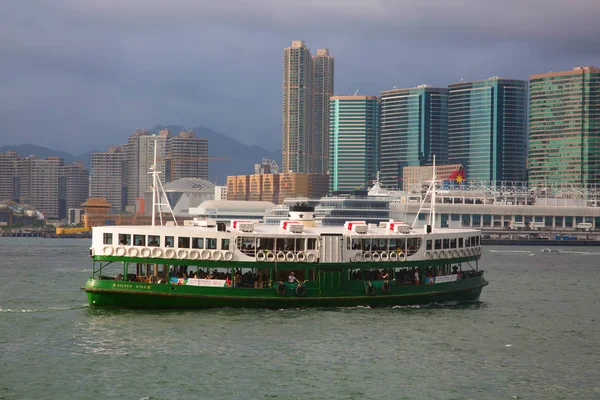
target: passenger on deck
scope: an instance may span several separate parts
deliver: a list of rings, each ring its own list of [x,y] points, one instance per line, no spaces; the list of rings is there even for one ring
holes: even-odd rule
[[[381,277],[381,280],[388,280],[389,278],[389,273],[385,270],[384,270]]]
[[[168,273],[169,278],[171,278],[175,276],[174,270],[172,265],[171,267],[170,265],[169,271],[169,275]]]
[[[436,272],[435,276],[441,276],[443,275],[442,270],[440,267]]]
[[[128,243],[127,244],[127,240],[124,236],[120,241],[120,244],[123,245],[127,245]]]
[[[289,276],[288,278],[288,282],[292,283],[297,282],[298,282],[298,280],[295,276],[293,271],[292,271]]]
[[[417,266],[414,271],[414,279],[415,285],[419,285],[419,280],[420,282],[419,275],[419,269]]]

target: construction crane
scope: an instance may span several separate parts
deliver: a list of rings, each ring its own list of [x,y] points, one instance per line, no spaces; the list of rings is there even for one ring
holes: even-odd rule
[[[208,157],[204,158],[202,157],[198,158],[193,157],[189,158],[157,158],[157,161],[163,161],[169,164],[169,173],[170,171],[169,181],[173,181],[174,176],[174,172],[173,163],[176,162],[184,162],[217,161],[225,161],[229,160],[229,157]]]

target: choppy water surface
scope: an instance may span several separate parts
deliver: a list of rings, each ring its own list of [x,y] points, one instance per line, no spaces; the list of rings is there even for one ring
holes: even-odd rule
[[[485,288],[480,303],[456,306],[436,306],[384,309],[348,308],[313,310],[250,310],[162,311],[97,310],[87,307],[85,294],[80,289],[91,272],[91,262],[87,256],[88,240],[17,238],[0,238],[0,399],[296,399],[315,398],[348,399],[600,399],[600,333],[598,329],[600,290],[600,248],[563,248],[544,253],[541,248],[485,247],[482,265],[491,284]]]

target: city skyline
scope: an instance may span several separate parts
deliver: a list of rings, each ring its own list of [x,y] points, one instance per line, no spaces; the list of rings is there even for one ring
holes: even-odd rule
[[[177,0],[167,8],[155,1],[145,2],[143,7],[116,1],[103,2],[103,6],[68,2],[34,2],[2,5],[0,16],[3,35],[0,52],[8,62],[0,66],[0,75],[5,77],[0,105],[0,118],[3,122],[0,145],[31,143],[78,152],[105,149],[139,127],[176,122],[186,126],[205,126],[252,144],[260,144],[272,150],[280,147],[281,77],[280,50],[297,37],[330,49],[337,59],[336,95],[353,94],[357,88],[361,94],[374,95],[394,87],[413,87],[423,83],[439,87],[461,80],[479,80],[495,75],[524,80],[533,74],[569,69],[576,65],[600,65],[600,58],[595,41],[600,29],[595,22],[600,16],[600,5],[588,2],[573,2],[566,8],[551,2],[511,2],[502,6],[467,2],[460,8],[448,2],[431,7],[400,3],[393,5],[379,3],[371,6],[358,2],[324,2],[308,5],[281,5],[272,1],[232,8],[216,4],[211,7]],[[293,20],[283,17],[291,12],[307,17]],[[28,15],[28,23],[23,23],[18,15]]]

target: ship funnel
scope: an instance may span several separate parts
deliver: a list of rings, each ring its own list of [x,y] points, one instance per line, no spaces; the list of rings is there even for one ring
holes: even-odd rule
[[[301,223],[307,227],[314,227],[314,206],[310,206],[305,203],[297,203],[297,204],[290,206],[289,216],[289,220]]]

